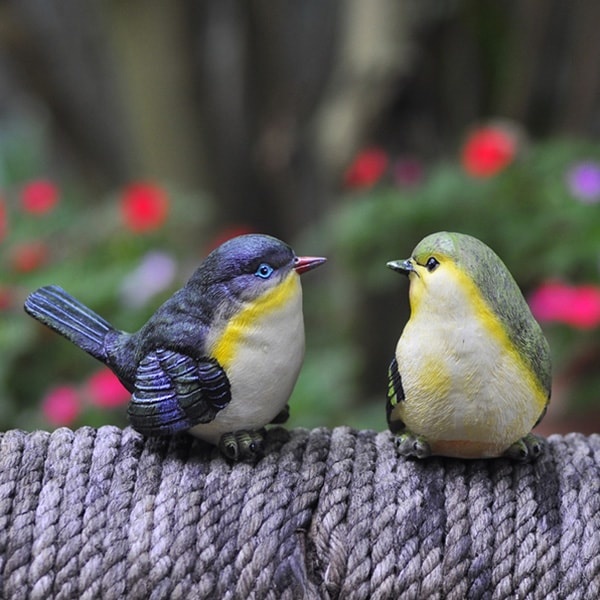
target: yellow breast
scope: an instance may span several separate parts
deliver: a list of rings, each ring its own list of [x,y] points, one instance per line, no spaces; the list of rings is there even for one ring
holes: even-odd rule
[[[248,340],[260,325],[267,321],[270,315],[275,313],[299,296],[301,297],[301,288],[298,274],[292,271],[280,284],[268,290],[261,296],[243,308],[229,321],[209,347],[210,353],[226,371],[232,364],[240,345]]]

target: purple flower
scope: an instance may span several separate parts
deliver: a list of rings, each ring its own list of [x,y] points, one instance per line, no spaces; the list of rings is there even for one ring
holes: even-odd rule
[[[585,161],[577,164],[571,167],[567,174],[567,182],[569,190],[574,197],[584,203],[596,203],[600,201],[600,164],[590,161]]]
[[[138,308],[143,306],[155,295],[167,289],[173,282],[175,278],[177,267],[175,260],[168,254],[153,250],[145,255],[136,269],[130,273],[121,288],[122,300],[127,307]]]
[[[424,169],[422,163],[417,159],[410,157],[401,157],[396,160],[393,167],[393,174],[396,184],[400,187],[413,187],[421,183],[424,177]]]

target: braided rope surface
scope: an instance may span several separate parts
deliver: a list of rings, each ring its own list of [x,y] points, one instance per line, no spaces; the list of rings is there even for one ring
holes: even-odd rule
[[[132,430],[106,427],[29,433],[13,430],[0,436],[0,594],[2,598],[122,599],[203,598],[310,599],[469,598],[600,599],[600,435],[551,436],[546,454],[534,464],[514,464],[505,460],[469,461],[436,458],[420,462],[398,457],[390,434],[344,428],[269,432],[265,457],[253,464],[230,464],[213,449],[187,436],[146,440]]]

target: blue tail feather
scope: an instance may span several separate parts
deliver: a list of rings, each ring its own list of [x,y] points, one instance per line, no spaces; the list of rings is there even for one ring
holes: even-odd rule
[[[66,338],[97,359],[105,362],[107,358],[105,344],[107,334],[115,330],[108,322],[58,286],[53,285],[41,288],[32,293],[27,299],[24,306],[26,312],[39,321]]]

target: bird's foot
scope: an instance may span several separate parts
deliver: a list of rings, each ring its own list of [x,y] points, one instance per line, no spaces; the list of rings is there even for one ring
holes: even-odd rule
[[[264,431],[239,430],[234,432],[227,433],[222,435],[218,445],[220,451],[229,459],[233,461],[246,460],[259,458],[263,455],[264,447]]]
[[[545,448],[545,440],[531,433],[530,433],[525,436],[514,443],[503,453],[503,456],[519,462],[528,462],[536,459],[542,454]]]
[[[415,457],[420,459],[428,457],[431,455],[431,449],[429,444],[423,436],[417,435],[405,429],[400,433],[397,434],[395,439],[396,447],[400,455],[407,457]]]

